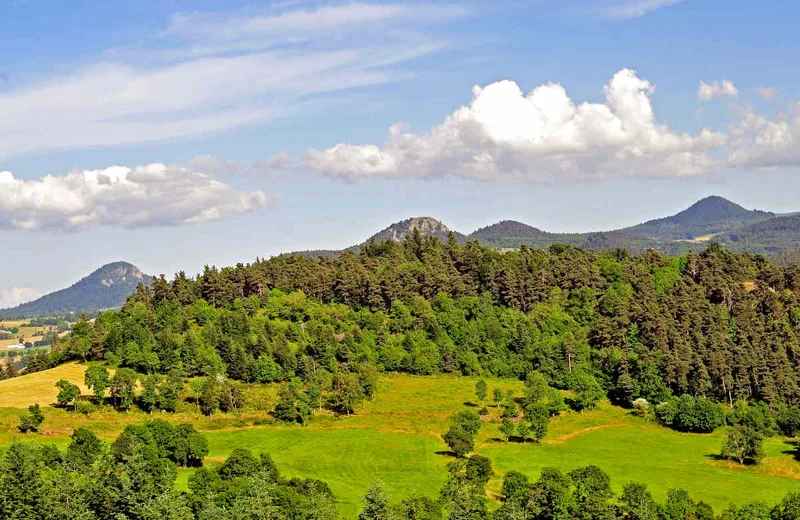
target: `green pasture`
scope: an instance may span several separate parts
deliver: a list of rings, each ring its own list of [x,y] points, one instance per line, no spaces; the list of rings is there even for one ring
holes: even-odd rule
[[[324,413],[316,414],[308,427],[269,424],[268,410],[274,403],[275,387],[252,387],[248,391],[252,404],[239,414],[204,418],[188,405],[176,415],[156,415],[177,422],[193,422],[210,440],[209,465],[220,463],[234,448],[247,448],[257,453],[270,453],[286,476],[311,477],[327,481],[340,502],[340,513],[352,518],[358,510],[361,498],[372,481],[380,479],[393,501],[418,493],[434,498],[446,477],[446,464],[452,460],[440,438],[450,415],[461,408],[475,408],[474,386],[476,379],[450,376],[420,377],[393,374],[382,378],[378,395],[351,417],[337,417]],[[492,459],[496,472],[488,487],[493,499],[499,491],[503,472],[518,470],[536,480],[542,467],[553,466],[565,471],[592,463],[610,474],[615,491],[631,480],[646,483],[658,500],[663,500],[668,489],[682,486],[696,500],[704,500],[720,512],[727,504],[759,500],[774,503],[789,491],[800,491],[800,462],[795,461],[793,444],[779,437],[765,442],[766,457],[760,465],[745,467],[715,459],[725,434],[722,430],[710,435],[681,434],[659,426],[606,403],[584,413],[568,412],[553,420],[543,444],[506,443],[498,432],[499,412],[489,398],[489,418],[479,436],[475,451]],[[23,436],[13,432],[20,409],[0,408],[0,449],[17,438],[62,443],[73,427],[84,426],[93,429],[105,438],[112,438],[128,423],[145,421],[151,417],[138,411],[122,414],[104,409],[88,417],[46,407],[43,433]],[[521,382],[489,380],[489,396],[496,385],[522,396]],[[185,489],[191,470],[180,470],[178,485]],[[3,399],[3,387],[0,383],[0,407]]]

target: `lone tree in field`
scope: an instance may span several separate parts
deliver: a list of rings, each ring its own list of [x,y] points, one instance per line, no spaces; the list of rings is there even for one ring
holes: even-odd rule
[[[60,390],[56,398],[59,405],[65,408],[73,404],[74,409],[77,409],[77,402],[80,396],[80,388],[66,380],[62,379],[55,383],[55,386]]]
[[[504,396],[503,391],[499,388],[495,388],[493,391],[493,399],[495,406],[495,407],[499,407],[500,404],[503,400]]]
[[[742,425],[734,425],[728,432],[727,437],[722,447],[721,457],[736,461],[742,465],[748,462],[757,463],[763,455],[762,450],[763,438],[761,434],[753,428]]]
[[[499,428],[500,432],[506,437],[506,442],[509,442],[510,438],[513,434],[515,430],[515,423],[509,418],[507,417],[503,419],[501,424]]]
[[[35,404],[28,407],[28,414],[22,415],[20,418],[20,423],[18,427],[19,432],[26,433],[30,431],[36,432],[44,420],[44,417],[40,409],[39,404]]]
[[[488,393],[488,387],[486,381],[482,379],[476,382],[475,390],[475,394],[478,400],[481,404],[481,408],[484,409],[485,405],[484,403]]]

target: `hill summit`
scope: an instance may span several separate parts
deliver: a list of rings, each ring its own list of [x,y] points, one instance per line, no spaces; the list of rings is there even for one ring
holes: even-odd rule
[[[470,239],[479,241],[485,244],[489,244],[496,247],[517,247],[522,243],[535,243],[537,240],[550,238],[551,234],[529,225],[516,221],[508,220],[504,220],[479,229],[469,235]]]
[[[672,216],[653,220],[622,230],[627,233],[653,239],[666,240],[689,240],[725,232],[729,232],[753,224],[775,218],[775,213],[756,210],[749,210],[722,197],[716,196],[710,196],[700,200],[685,210]]]
[[[378,243],[389,241],[402,242],[414,229],[418,230],[422,236],[434,236],[442,242],[447,242],[451,230],[441,222],[431,217],[425,217],[413,217],[393,224],[372,236],[367,242],[374,239]],[[467,237],[459,232],[452,231],[457,241],[462,244],[466,241]]]
[[[66,289],[51,293],[35,300],[10,309],[0,310],[0,317],[4,318],[19,317],[34,317],[70,313],[91,312],[121,306],[140,282],[148,284],[152,281],[152,277],[144,274],[135,266],[126,262],[116,262],[105,265]]]

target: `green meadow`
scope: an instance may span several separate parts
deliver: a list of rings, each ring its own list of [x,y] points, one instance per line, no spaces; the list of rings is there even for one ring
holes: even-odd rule
[[[446,477],[446,465],[452,459],[440,437],[451,414],[465,407],[475,407],[474,378],[391,375],[383,377],[377,397],[349,418],[323,414],[315,415],[308,427],[277,425],[266,414],[274,402],[275,387],[255,387],[248,389],[251,405],[238,415],[220,414],[212,418],[203,417],[189,404],[173,416],[154,415],[178,422],[193,422],[207,437],[211,446],[207,464],[218,464],[234,449],[240,447],[271,454],[285,476],[312,477],[327,481],[340,502],[340,513],[351,517],[358,511],[360,500],[371,480],[380,479],[393,501],[415,494],[435,496]],[[707,435],[677,433],[631,414],[626,410],[604,403],[589,412],[568,412],[551,421],[548,435],[541,444],[505,443],[498,431],[499,410],[487,401],[490,413],[476,443],[476,452],[491,458],[496,472],[488,487],[492,499],[499,491],[503,473],[517,469],[535,480],[543,467],[552,466],[566,471],[583,465],[596,464],[610,475],[616,491],[629,481],[645,482],[658,500],[663,500],[668,489],[679,487],[687,489],[695,500],[704,500],[719,512],[729,503],[763,500],[773,504],[789,491],[800,491],[800,463],[794,459],[794,444],[778,437],[765,442],[765,458],[760,465],[743,467],[716,459],[725,431]],[[83,426],[94,430],[106,438],[113,438],[125,425],[152,417],[140,412],[119,413],[104,409],[87,416],[52,408],[45,408],[46,421],[40,433],[23,436],[13,431],[20,409],[4,408],[0,413],[0,447],[25,439],[64,444],[72,428]],[[492,388],[514,389],[521,397],[521,382],[489,380],[490,396]],[[185,487],[192,470],[179,470],[178,487]],[[0,404],[4,393],[4,381],[0,385]]]

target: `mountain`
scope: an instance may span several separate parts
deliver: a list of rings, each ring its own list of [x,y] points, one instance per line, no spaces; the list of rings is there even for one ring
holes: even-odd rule
[[[374,240],[379,243],[391,240],[397,242],[401,242],[416,228],[422,236],[432,236],[438,238],[442,243],[447,242],[451,230],[441,222],[431,217],[414,217],[393,224],[377,233],[368,239],[365,243]],[[466,236],[458,232],[452,231],[457,241],[462,244],[468,240]]]
[[[36,300],[10,309],[0,310],[0,318],[25,317],[33,317],[71,313],[90,312],[121,306],[140,282],[148,284],[152,281],[152,277],[144,274],[134,265],[124,262],[116,262],[103,266],[70,287],[44,296]]]
[[[652,220],[639,225],[619,230],[627,234],[658,240],[694,240],[708,237],[719,233],[730,232],[760,222],[775,218],[775,213],[753,210],[749,210],[724,198],[717,196],[711,196],[700,200],[687,209],[673,216]]]
[[[468,235],[453,231],[457,241],[462,244],[468,240],[476,240],[484,245],[499,249],[517,249],[523,244],[533,249],[545,249],[554,244],[566,244],[594,250],[625,249],[632,253],[653,249],[669,255],[681,254],[691,250],[700,251],[711,240],[723,243],[731,250],[753,252],[771,255],[800,249],[800,213],[782,214],[747,209],[720,196],[711,196],[700,200],[685,210],[675,215],[650,221],[634,226],[613,231],[581,233],[551,233],[518,221],[506,220],[481,228]],[[372,238],[379,243],[389,240],[400,242],[416,228],[424,236],[434,236],[443,242],[447,242],[451,230],[441,222],[431,217],[415,217],[390,225],[361,244],[339,251],[321,250],[296,253],[311,257],[334,257],[345,251],[356,252]]]

